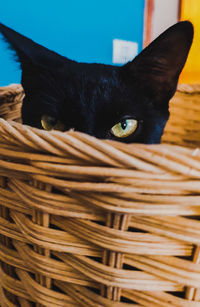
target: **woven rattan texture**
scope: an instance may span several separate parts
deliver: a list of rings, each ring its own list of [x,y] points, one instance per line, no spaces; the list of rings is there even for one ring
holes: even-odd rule
[[[200,141],[200,92],[198,86],[181,86],[171,103],[171,116],[166,128],[162,145],[143,145],[139,144],[127,145],[116,142],[96,139],[90,136],[72,131],[64,133],[55,131],[49,132],[35,129],[15,122],[20,120],[20,110],[23,91],[19,85],[0,88],[0,177],[0,306],[5,307],[68,307],[89,306],[123,307],[127,306],[154,307],[200,307],[200,301],[200,165],[200,152],[198,148]]]

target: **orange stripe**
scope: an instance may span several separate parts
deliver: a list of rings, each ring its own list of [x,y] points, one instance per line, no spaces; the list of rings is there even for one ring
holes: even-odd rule
[[[145,9],[144,26],[144,34],[143,47],[146,47],[151,42],[152,34],[152,23],[154,8],[154,0],[146,0],[145,3]]]

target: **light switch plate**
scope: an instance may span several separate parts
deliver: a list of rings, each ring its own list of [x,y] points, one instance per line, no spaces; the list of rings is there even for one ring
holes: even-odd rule
[[[133,59],[138,53],[138,43],[130,41],[122,40],[118,39],[114,39],[113,42],[113,63],[118,64],[124,64]]]

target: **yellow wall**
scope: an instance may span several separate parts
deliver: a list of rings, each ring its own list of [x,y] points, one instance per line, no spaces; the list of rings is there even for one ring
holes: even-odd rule
[[[200,0],[182,0],[181,3],[182,3],[181,8],[181,20],[189,20],[193,23],[195,32],[194,35],[194,39],[192,47],[186,64],[179,81],[181,83],[200,83]]]

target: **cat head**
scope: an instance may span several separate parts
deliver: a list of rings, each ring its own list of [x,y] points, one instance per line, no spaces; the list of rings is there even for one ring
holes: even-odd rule
[[[145,143],[159,143],[164,127],[169,115],[168,108],[169,101],[175,92],[179,76],[186,61],[193,37],[193,27],[191,23],[186,21],[177,23],[164,32],[147,47],[132,61],[121,67],[109,65],[78,63],[56,53],[36,43],[0,23],[0,32],[15,53],[21,66],[22,74],[21,82],[25,92],[25,97],[23,101],[22,114],[23,123],[38,128],[67,130],[72,128],[100,138],[107,138],[130,143],[134,142]]]

